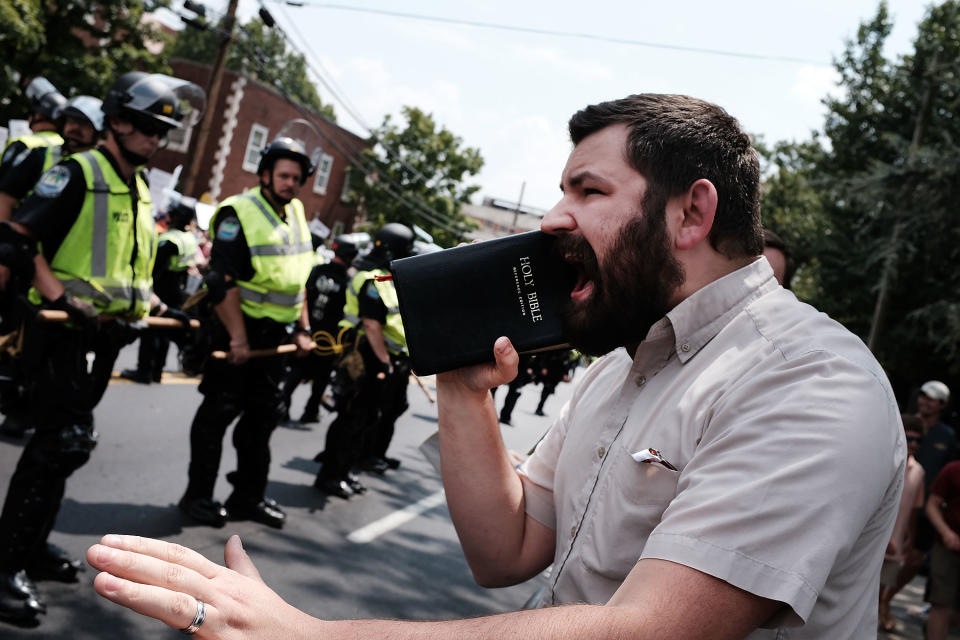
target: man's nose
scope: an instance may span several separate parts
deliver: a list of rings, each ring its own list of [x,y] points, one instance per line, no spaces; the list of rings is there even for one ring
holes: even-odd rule
[[[541,221],[541,231],[549,234],[556,235],[569,232],[576,228],[576,221],[568,198],[562,197],[544,216]]]

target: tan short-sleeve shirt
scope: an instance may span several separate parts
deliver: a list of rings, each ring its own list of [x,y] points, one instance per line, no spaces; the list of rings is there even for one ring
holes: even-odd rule
[[[622,348],[591,364],[552,429],[521,469],[527,514],[557,531],[552,581],[552,602],[606,602],[640,558],[657,558],[681,563],[788,606],[774,622],[778,630],[758,630],[750,638],[875,638],[877,589],[884,550],[893,526],[904,476],[905,444],[894,397],[883,371],[859,338],[777,285],[767,261],[759,260],[695,292],[653,327],[632,360]],[[655,449],[666,463],[636,461],[653,457],[648,450]]]

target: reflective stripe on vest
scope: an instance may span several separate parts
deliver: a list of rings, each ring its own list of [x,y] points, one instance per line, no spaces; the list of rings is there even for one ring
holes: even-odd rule
[[[136,317],[147,316],[152,286],[152,270],[156,246],[156,238],[152,217],[149,189],[139,173],[133,179],[137,189],[137,209],[133,210],[130,190],[103,154],[95,150],[71,156],[82,168],[86,184],[85,198],[80,212],[51,261],[51,268],[69,293],[93,303],[99,312]]]
[[[391,281],[376,281],[376,276],[389,275],[388,271],[380,269],[358,272],[351,280],[347,288],[343,319],[339,322],[340,326],[355,327],[359,335],[363,335],[362,320],[359,316],[359,292],[366,281],[372,280],[387,311],[386,323],[383,328],[383,338],[388,351],[396,355],[402,355],[407,353],[407,348],[404,329],[399,311],[399,303],[395,287]]]
[[[304,299],[305,284],[313,265],[314,252],[301,201],[292,199],[284,208],[286,220],[281,219],[266,201],[259,187],[224,200],[219,207],[232,207],[240,221],[249,250],[254,276],[248,281],[238,280],[242,311],[248,316],[255,318],[267,317],[282,323],[294,322],[300,315]],[[210,227],[215,228],[216,215]]]

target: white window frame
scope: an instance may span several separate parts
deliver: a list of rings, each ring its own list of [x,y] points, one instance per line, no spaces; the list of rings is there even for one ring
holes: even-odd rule
[[[269,132],[268,128],[260,124],[254,123],[251,128],[243,158],[242,169],[251,173],[256,173],[259,163],[260,151],[267,145]],[[255,160],[251,162],[250,160],[251,152],[255,152]],[[258,142],[257,140],[258,136],[262,139]]]
[[[327,188],[334,164],[334,157],[325,153],[322,156],[316,171],[313,186],[313,193],[320,195],[326,195]]]
[[[194,126],[192,124],[179,129],[175,128],[170,130],[167,135],[167,140],[166,149],[176,152],[183,153],[188,152]],[[175,139],[179,136],[180,140]]]

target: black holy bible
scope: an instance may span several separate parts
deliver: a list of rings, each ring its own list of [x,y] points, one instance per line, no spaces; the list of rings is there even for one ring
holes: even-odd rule
[[[562,311],[575,283],[575,272],[560,257],[554,247],[554,237],[539,231],[533,231],[393,261],[391,266],[413,370],[421,376],[494,360],[493,345],[498,337],[507,335],[520,353],[567,347],[562,328]]]

